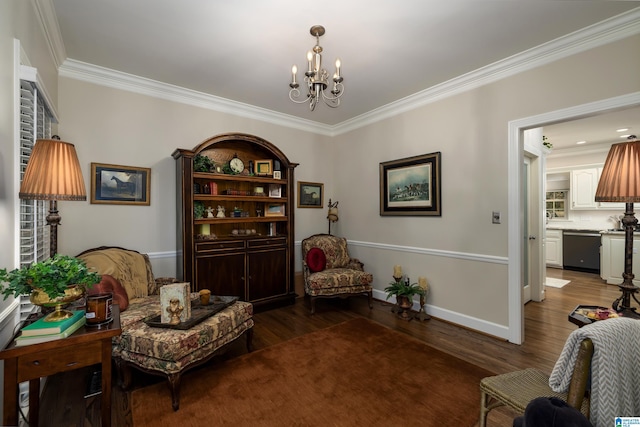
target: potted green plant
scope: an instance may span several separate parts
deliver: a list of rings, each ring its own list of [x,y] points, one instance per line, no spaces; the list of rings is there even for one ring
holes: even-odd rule
[[[1,292],[5,300],[10,296],[30,295],[31,302],[37,305],[56,307],[57,317],[62,315],[61,310],[62,305],[79,298],[91,287],[101,281],[101,275],[90,270],[84,261],[78,258],[57,254],[55,256],[41,262],[37,262],[9,271],[5,269],[0,269],[0,282],[5,283]]]
[[[399,308],[402,309],[401,317],[408,317],[407,311],[413,306],[413,296],[415,295],[426,296],[426,290],[422,288],[416,283],[411,284],[402,280],[397,280],[399,281],[390,282],[388,286],[384,290],[387,294],[387,300],[393,296],[396,296],[396,302]]]

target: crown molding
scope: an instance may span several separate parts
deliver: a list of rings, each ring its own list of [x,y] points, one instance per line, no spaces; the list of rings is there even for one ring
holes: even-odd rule
[[[579,30],[556,39],[455,78],[383,106],[364,114],[343,122],[335,126],[334,131],[339,134],[365,126],[423,106],[532,69],[590,49],[632,36],[640,33],[640,7],[628,12]]]
[[[54,61],[56,68],[59,68],[67,57],[66,51],[59,26],[52,0],[32,0],[34,6],[48,45],[50,53]]]
[[[61,76],[204,108],[327,136],[334,136],[348,132],[423,106],[535,68],[584,51],[635,35],[640,33],[640,7],[561,37],[416,93],[335,125],[328,125],[265,109],[196,91],[65,58],[58,70]],[[44,33],[53,40],[49,43],[57,58],[64,54],[64,47],[53,9],[42,7],[49,19],[42,20],[43,26],[50,27]],[[51,4],[51,0],[33,0],[38,4]]]

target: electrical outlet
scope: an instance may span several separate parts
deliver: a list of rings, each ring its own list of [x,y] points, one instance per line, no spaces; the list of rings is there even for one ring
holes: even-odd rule
[[[498,211],[493,211],[492,214],[492,223],[495,224],[499,224],[501,223],[500,212]]]

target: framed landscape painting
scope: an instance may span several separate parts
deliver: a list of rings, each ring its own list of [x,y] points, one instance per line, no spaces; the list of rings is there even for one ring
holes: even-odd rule
[[[441,173],[440,167],[441,152],[427,154],[380,163],[379,169],[380,173],[380,216],[441,216],[441,185],[440,181]]]
[[[91,204],[119,204],[142,205],[150,205],[150,168],[144,168],[96,163],[91,163]]]

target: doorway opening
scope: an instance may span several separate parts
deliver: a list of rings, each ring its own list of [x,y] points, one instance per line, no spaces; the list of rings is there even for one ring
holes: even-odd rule
[[[569,120],[573,120],[626,108],[640,106],[640,91],[630,94],[568,108],[512,121],[508,125],[508,177],[509,181],[508,196],[508,259],[509,342],[520,344],[524,341],[524,306],[522,296],[522,237],[524,233],[523,211],[524,207],[524,199],[522,171],[525,154],[531,158],[544,158],[542,151],[542,144],[527,144],[524,137],[524,130],[536,128]],[[540,218],[530,220],[538,223],[534,226],[540,231],[539,235],[542,236],[542,228],[545,222],[541,213]],[[538,162],[540,186],[544,188],[542,181],[544,167],[543,162]],[[540,277],[544,277],[545,271],[539,266]]]

